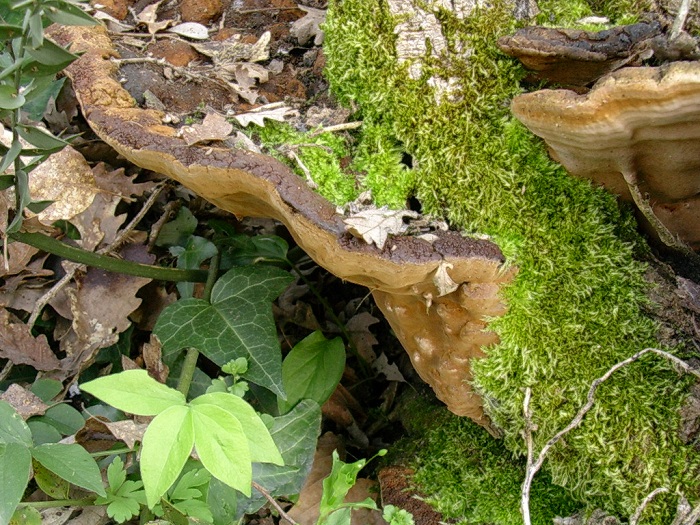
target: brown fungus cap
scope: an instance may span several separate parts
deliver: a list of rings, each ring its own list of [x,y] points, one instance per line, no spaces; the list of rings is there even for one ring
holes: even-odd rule
[[[470,358],[483,356],[482,346],[497,343],[498,337],[487,329],[486,318],[503,314],[505,309],[499,297],[500,285],[512,279],[516,269],[504,267],[504,258],[498,247],[489,241],[467,238],[455,232],[439,232],[433,242],[413,237],[394,237],[381,250],[349,235],[334,206],[312,190],[286,166],[273,158],[245,150],[186,144],[173,127],[163,125],[161,112],[140,109],[115,79],[116,69],[109,59],[115,52],[103,29],[96,27],[54,27],[50,34],[61,43],[74,42],[73,51],[86,53],[68,68],[78,100],[91,127],[102,139],[134,164],[171,177],[212,203],[239,216],[270,217],[284,223],[297,243],[319,264],[340,278],[369,287],[411,358],[416,369],[454,413],[469,416],[488,428],[490,423],[483,413],[481,401],[470,387]],[[440,267],[447,268],[450,276],[460,287],[440,298],[435,278]]]
[[[531,131],[545,140],[553,157],[573,175],[590,179],[642,207],[647,207],[672,235],[676,236],[696,250],[700,249],[700,62],[677,62],[655,68],[624,68],[601,79],[587,95],[579,95],[569,90],[544,90],[518,96],[512,101],[512,111]]]

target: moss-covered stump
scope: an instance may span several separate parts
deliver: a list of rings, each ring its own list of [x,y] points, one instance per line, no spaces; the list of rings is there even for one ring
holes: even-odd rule
[[[649,285],[643,278],[644,268],[634,257],[645,250],[629,212],[620,209],[613,196],[585,181],[573,179],[547,157],[542,144],[509,115],[509,103],[518,92],[522,69],[496,49],[497,38],[516,29],[511,6],[497,0],[490,9],[445,8],[442,2],[375,0],[333,0],[326,23],[327,76],[340,100],[358,105],[366,126],[387,132],[386,142],[399,141],[413,158],[414,193],[427,213],[443,216],[466,233],[488,235],[520,271],[505,293],[509,313],[489,325],[500,335],[500,343],[488,349],[486,359],[472,360],[475,386],[482,395],[489,415],[505,434],[506,447],[523,454],[523,389],[531,386],[536,449],[566,425],[584,401],[590,382],[616,363],[645,347],[658,345],[656,323],[644,313]],[[629,516],[648,493],[659,486],[683,493],[692,501],[698,500],[700,456],[677,438],[678,416],[689,382],[657,357],[649,356],[623,369],[599,389],[597,403],[582,425],[554,448],[545,466],[555,483],[568,487],[577,498],[623,516]],[[642,516],[648,522],[669,523],[676,496],[657,497]],[[389,175],[379,186],[386,187],[394,184]],[[552,6],[564,12],[564,3]]]

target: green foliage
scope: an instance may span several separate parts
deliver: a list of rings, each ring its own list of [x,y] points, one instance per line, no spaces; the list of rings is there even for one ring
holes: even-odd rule
[[[415,525],[415,522],[411,513],[410,513],[404,509],[399,509],[393,505],[385,505],[383,508],[383,519],[391,525]]]
[[[213,288],[210,301],[193,298],[181,300],[169,306],[162,312],[153,331],[162,342],[164,355],[172,357],[184,348],[193,347],[220,366],[237,357],[245,357],[248,361],[249,367],[243,377],[272,391],[276,394],[286,398],[282,388],[281,374],[282,360],[270,304],[292,279],[288,273],[273,267],[261,266],[235,267],[218,280]]]
[[[283,460],[265,426],[251,407],[240,398],[229,394],[213,393],[198,397],[188,404],[181,393],[157,382],[142,370],[131,370],[90,381],[80,386],[83,390],[126,412],[155,416],[144,435],[141,456],[141,474],[148,504],[152,508],[177,479],[194,445],[204,467],[219,480],[249,496],[252,476],[251,461],[282,464]]]
[[[385,2],[370,6],[361,0],[332,1],[326,21],[327,75],[340,100],[360,105],[364,120],[379,124],[414,157],[417,194],[426,213],[445,216],[453,226],[469,233],[489,235],[519,270],[514,282],[504,293],[509,313],[489,325],[499,334],[501,343],[488,350],[488,358],[472,362],[475,382],[495,423],[505,430],[507,448],[522,454],[522,390],[532,386],[537,447],[566,424],[584,400],[590,382],[615,363],[656,342],[656,325],[644,314],[647,306],[644,266],[635,260],[635,253],[644,250],[628,212],[619,209],[614,197],[584,181],[573,179],[548,158],[540,142],[509,115],[509,100],[520,92],[521,66],[501,54],[495,45],[498,37],[515,29],[508,2],[498,2],[461,20],[447,11],[436,10],[448,43],[449,59],[426,57],[421,79],[411,80],[395,55],[394,21]],[[555,482],[571,488],[578,498],[628,516],[652,488],[659,486],[680,487],[689,494],[696,494],[699,487],[693,473],[700,464],[698,453],[680,443],[676,432],[679,410],[688,384],[663,363],[650,360],[625,369],[615,380],[601,388],[599,402],[582,427],[570,435],[545,464]],[[432,75],[462,80],[449,99],[438,103],[427,81]],[[663,522],[664,505],[655,500],[649,509]]]
[[[41,108],[51,95],[55,95],[63,81],[56,81],[54,76],[79,57],[44,37],[44,23],[49,21],[62,23],[69,21],[74,25],[95,24],[94,20],[70,0],[41,0],[13,1],[0,3],[0,64],[2,68],[0,75],[0,119],[9,121],[13,140],[10,147],[0,145],[0,175],[10,175],[15,188],[15,202],[16,214],[5,233],[11,233],[20,230],[24,208],[33,206],[29,190],[29,173],[52,153],[63,148],[68,142],[53,135],[46,130],[27,120],[22,111],[26,107],[25,114],[35,118],[39,118],[36,108]],[[22,155],[36,157],[27,162]],[[22,145],[22,139],[28,143],[26,147]],[[12,173],[7,172],[12,167]]]
[[[145,493],[142,489],[144,484],[141,481],[127,480],[127,474],[122,460],[118,455],[112,462],[107,469],[107,474],[108,486],[106,490],[106,495],[98,497],[95,501],[95,505],[107,505],[107,515],[119,523],[123,523],[138,515],[140,511],[140,506],[146,504]]]
[[[320,506],[320,514],[316,525],[351,525],[351,510],[363,508],[376,510],[377,506],[372,498],[368,498],[361,502],[343,503],[348,492],[356,483],[358,474],[371,459],[361,459],[352,463],[346,463],[340,460],[338,454],[335,449],[332,456],[333,460],[331,472],[323,481],[323,488]],[[375,457],[385,455],[387,450],[381,450]]]
[[[279,398],[279,409],[281,413],[285,413],[302,399],[311,399],[321,405],[329,398],[340,381],[345,367],[345,347],[343,341],[338,337],[328,341],[319,330],[311,334],[301,341],[289,352],[282,365],[282,380],[287,396],[286,400]]]
[[[452,415],[444,407],[437,407],[416,395],[406,394],[400,402],[401,420],[408,429],[408,435],[392,448],[393,461],[406,462],[415,472],[414,479],[430,503],[447,519],[453,519],[462,524],[521,525],[523,520],[520,510],[521,487],[525,474],[524,459],[514,459],[501,440],[496,440],[484,429],[470,420]],[[551,524],[554,517],[573,515],[582,506],[564,489],[552,484],[548,473],[539,473],[532,488],[530,506],[534,524],[544,525]]]
[[[29,427],[8,403],[0,400],[0,495],[0,525],[7,525],[19,503],[30,479],[32,459],[59,478],[77,486],[101,495],[105,494],[99,469],[95,461],[84,448],[75,444],[60,444],[56,443],[34,446]]]

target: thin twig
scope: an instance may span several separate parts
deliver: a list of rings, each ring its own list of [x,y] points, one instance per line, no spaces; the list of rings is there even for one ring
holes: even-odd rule
[[[113,242],[99,250],[96,253],[104,255],[116,250],[121,246],[139,223],[154,204],[158,196],[165,186],[165,183],[159,183],[154,189],[140,210],[127,226],[121,230]],[[66,270],[66,274],[49,289],[42,297],[38,299],[27,323],[28,327],[32,327],[45,307],[72,278],[79,269],[85,268],[85,266],[75,264]]]
[[[12,361],[8,360],[7,362],[0,373],[0,381],[4,381],[9,374],[13,368],[13,366],[14,366]]]
[[[581,424],[586,414],[590,411],[594,404],[594,398],[597,387],[611,377],[613,373],[639,359],[647,353],[654,353],[670,361],[681,368],[686,372],[700,378],[700,372],[681,359],[665,351],[654,348],[645,348],[628,358],[615,364],[600,377],[592,382],[587,395],[587,402],[579,410],[567,426],[556,434],[543,446],[534,462],[528,450],[528,455],[525,478],[522,486],[521,497],[521,508],[525,525],[530,525],[529,508],[529,497],[531,485],[534,477],[541,467],[549,451],[561,438]],[[530,396],[527,388],[525,393],[524,412],[526,427],[524,434],[526,438],[530,435],[530,441],[533,428],[530,418]],[[700,505],[697,512],[700,518]],[[528,445],[528,449],[532,446],[531,441]]]
[[[300,525],[284,511],[276,500],[260,485],[256,482],[252,480],[252,486],[265,497],[268,501],[279,513],[282,517],[292,525]]]
[[[643,512],[647,506],[654,497],[660,493],[669,492],[667,488],[663,487],[659,487],[646,496],[642,502],[638,507],[630,518],[629,525],[637,525],[638,522]]]
[[[674,20],[670,34],[669,39],[672,43],[680,34],[683,30],[687,17],[689,13],[690,5],[690,0],[681,0],[676,17]]]
[[[354,122],[349,122],[320,128],[312,132],[308,135],[310,139],[311,138],[319,135],[325,133],[330,132],[341,131],[346,130],[357,129],[361,127],[363,123],[362,121],[356,121]]]

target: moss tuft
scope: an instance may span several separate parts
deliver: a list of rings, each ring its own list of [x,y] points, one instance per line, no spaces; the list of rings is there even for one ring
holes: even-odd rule
[[[522,388],[532,386],[538,448],[568,421],[584,401],[589,383],[615,363],[648,346],[656,345],[656,324],[644,314],[648,286],[643,277],[644,266],[633,255],[645,247],[634,231],[634,223],[628,211],[619,209],[615,197],[585,181],[570,178],[561,167],[549,160],[541,142],[510,116],[509,102],[520,90],[521,66],[498,52],[496,38],[515,29],[507,3],[495,0],[491,9],[479,10],[462,20],[436,7],[450,50],[441,58],[425,57],[422,79],[412,81],[394,54],[394,21],[383,0],[333,0],[326,22],[327,77],[341,101],[356,103],[389,144],[401,143],[415,160],[415,189],[426,213],[446,217],[452,225],[469,233],[487,233],[520,270],[514,284],[504,292],[510,311],[491,325],[501,337],[500,344],[488,350],[488,358],[474,362],[475,384],[484,397],[489,415],[505,430],[508,449],[522,454]],[[651,355],[619,372],[599,393],[599,401],[582,426],[554,450],[546,466],[554,482],[569,487],[576,497],[620,515],[630,515],[650,490],[663,485],[693,498],[699,494],[700,455],[677,440],[678,410],[684,398],[688,381]],[[432,76],[461,79],[461,87],[438,105],[427,80]],[[674,502],[656,499],[649,508],[650,522],[666,523]],[[400,173],[388,172],[382,184],[401,186]]]

